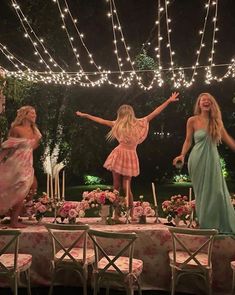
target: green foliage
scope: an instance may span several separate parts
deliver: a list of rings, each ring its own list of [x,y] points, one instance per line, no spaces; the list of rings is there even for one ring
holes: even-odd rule
[[[224,159],[224,158],[221,157],[220,160],[221,167],[223,176],[225,177],[223,178],[228,178],[229,174],[228,169],[227,171],[226,163]]]
[[[102,179],[100,177],[92,175],[84,175],[84,183],[87,185],[93,185],[102,183]]]
[[[178,174],[173,177],[173,181],[179,183],[186,182],[190,182],[190,178],[189,177],[187,174]]]
[[[33,84],[33,83],[26,80],[21,80],[14,78],[11,77],[6,79],[6,86],[4,89],[4,95],[8,98],[10,98],[17,101],[22,102],[31,88]]]
[[[144,49],[143,52],[136,56],[135,61],[136,65],[139,71],[140,70],[154,70],[156,68],[156,64],[153,58],[147,55],[146,51]]]
[[[6,138],[8,130],[8,121],[6,116],[4,115],[6,114],[0,114],[0,137],[2,138]]]

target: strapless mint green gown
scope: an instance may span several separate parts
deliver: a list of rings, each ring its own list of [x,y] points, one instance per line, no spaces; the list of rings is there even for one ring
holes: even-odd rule
[[[196,213],[199,223],[200,228],[213,228],[218,229],[220,233],[235,233],[235,212],[231,202],[230,197],[225,180],[222,174],[220,159],[216,144],[212,140],[205,130],[199,129],[194,132],[194,138],[195,144],[189,156],[188,165],[189,174],[191,178],[195,196],[196,204]]]

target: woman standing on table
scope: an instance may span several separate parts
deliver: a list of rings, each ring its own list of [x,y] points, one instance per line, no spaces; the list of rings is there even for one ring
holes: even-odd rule
[[[33,159],[33,150],[37,148],[42,135],[35,124],[36,118],[36,110],[31,106],[23,106],[17,111],[17,115],[14,121],[11,125],[11,128],[9,132],[9,138],[1,144],[0,161],[0,215],[6,214],[10,208],[11,210],[11,217],[10,226],[14,228],[25,227],[20,223],[18,221],[18,217],[22,209],[24,200],[29,193],[31,188],[35,189],[36,183],[36,178],[34,178]]]
[[[194,116],[190,117],[187,122],[186,138],[182,150],[181,155],[177,157],[172,161],[175,166],[179,162],[184,163],[184,159],[191,146],[193,137],[195,143],[188,160],[188,168],[194,190],[196,203],[196,212],[200,228],[213,228],[217,229],[222,233],[235,233],[235,214],[234,209],[231,203],[231,199],[223,176],[217,146],[222,140],[235,152],[235,141],[227,132],[224,127],[222,120],[221,112],[217,103],[213,96],[208,93],[201,93],[198,98],[195,107]]]
[[[139,160],[136,151],[137,145],[143,142],[147,136],[150,121],[157,116],[167,107],[169,103],[177,101],[178,93],[174,92],[166,101],[145,117],[137,119],[133,109],[130,105],[121,105],[117,112],[117,119],[114,121],[107,120],[77,111],[76,114],[81,117],[89,119],[103,125],[105,125],[111,128],[110,132],[106,135],[108,140],[112,140],[116,139],[120,144],[110,153],[104,164],[104,167],[112,172],[113,178],[113,188],[119,191],[121,187],[126,192],[128,186],[129,206],[133,207],[133,197],[131,189],[131,180],[133,176],[139,176]]]

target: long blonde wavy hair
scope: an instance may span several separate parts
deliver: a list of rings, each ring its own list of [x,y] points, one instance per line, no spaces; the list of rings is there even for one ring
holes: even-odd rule
[[[18,109],[17,111],[17,115],[14,121],[12,122],[11,127],[12,128],[22,125],[24,120],[29,112],[32,110],[35,110],[35,108],[31,106],[27,105],[29,106],[24,106]],[[33,121],[31,124],[31,127],[34,133],[40,133],[39,129],[38,129],[36,124]]]
[[[201,93],[198,97],[195,105],[194,112],[195,115],[199,115],[201,113],[201,109],[199,105],[200,103],[200,101],[203,96],[207,96],[209,99],[211,103],[211,106],[209,114],[209,121],[208,132],[214,142],[219,143],[221,142],[221,133],[223,126],[222,117],[220,109],[218,104],[214,97],[209,93]]]
[[[128,137],[126,138],[133,136],[135,132],[135,128],[133,128],[135,125],[137,121],[133,108],[129,105],[123,104],[125,105],[120,106],[117,112],[117,118],[114,125],[106,137],[110,141],[118,137],[123,136]]]

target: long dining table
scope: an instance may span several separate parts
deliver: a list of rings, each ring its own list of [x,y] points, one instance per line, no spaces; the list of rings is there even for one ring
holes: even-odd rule
[[[141,282],[142,290],[170,290],[171,270],[169,264],[168,251],[172,250],[172,242],[171,237],[163,218],[161,223],[154,223],[154,218],[147,218],[147,224],[132,223],[128,224],[119,224],[111,225],[101,224],[101,218],[83,218],[78,221],[89,225],[91,229],[106,231],[123,232],[136,232],[138,236],[135,245],[134,257],[143,260],[144,265]],[[22,233],[20,239],[20,243],[19,252],[31,254],[33,258],[31,269],[31,284],[34,286],[47,286],[50,284],[51,274],[50,259],[51,261],[51,243],[49,235],[43,223],[52,222],[52,218],[44,218],[41,223],[25,220],[26,228],[21,229]],[[230,261],[235,260],[235,240],[233,236],[218,235],[215,240],[213,248],[212,260],[213,264],[213,291],[217,294],[224,294],[230,291],[232,282],[232,271],[230,267]],[[184,292],[194,291],[197,294],[196,288],[204,290],[203,281],[199,281],[197,285],[194,281],[190,282],[190,278],[185,280],[182,278],[177,290]],[[63,275],[59,276],[56,283],[63,285],[78,285],[79,283],[75,276],[68,273],[63,273]],[[193,246],[200,242],[198,237],[191,240]],[[106,247],[115,251],[118,245],[113,244]],[[4,282],[0,280],[0,286],[4,286]],[[1,228],[6,227],[6,225],[1,224]]]

